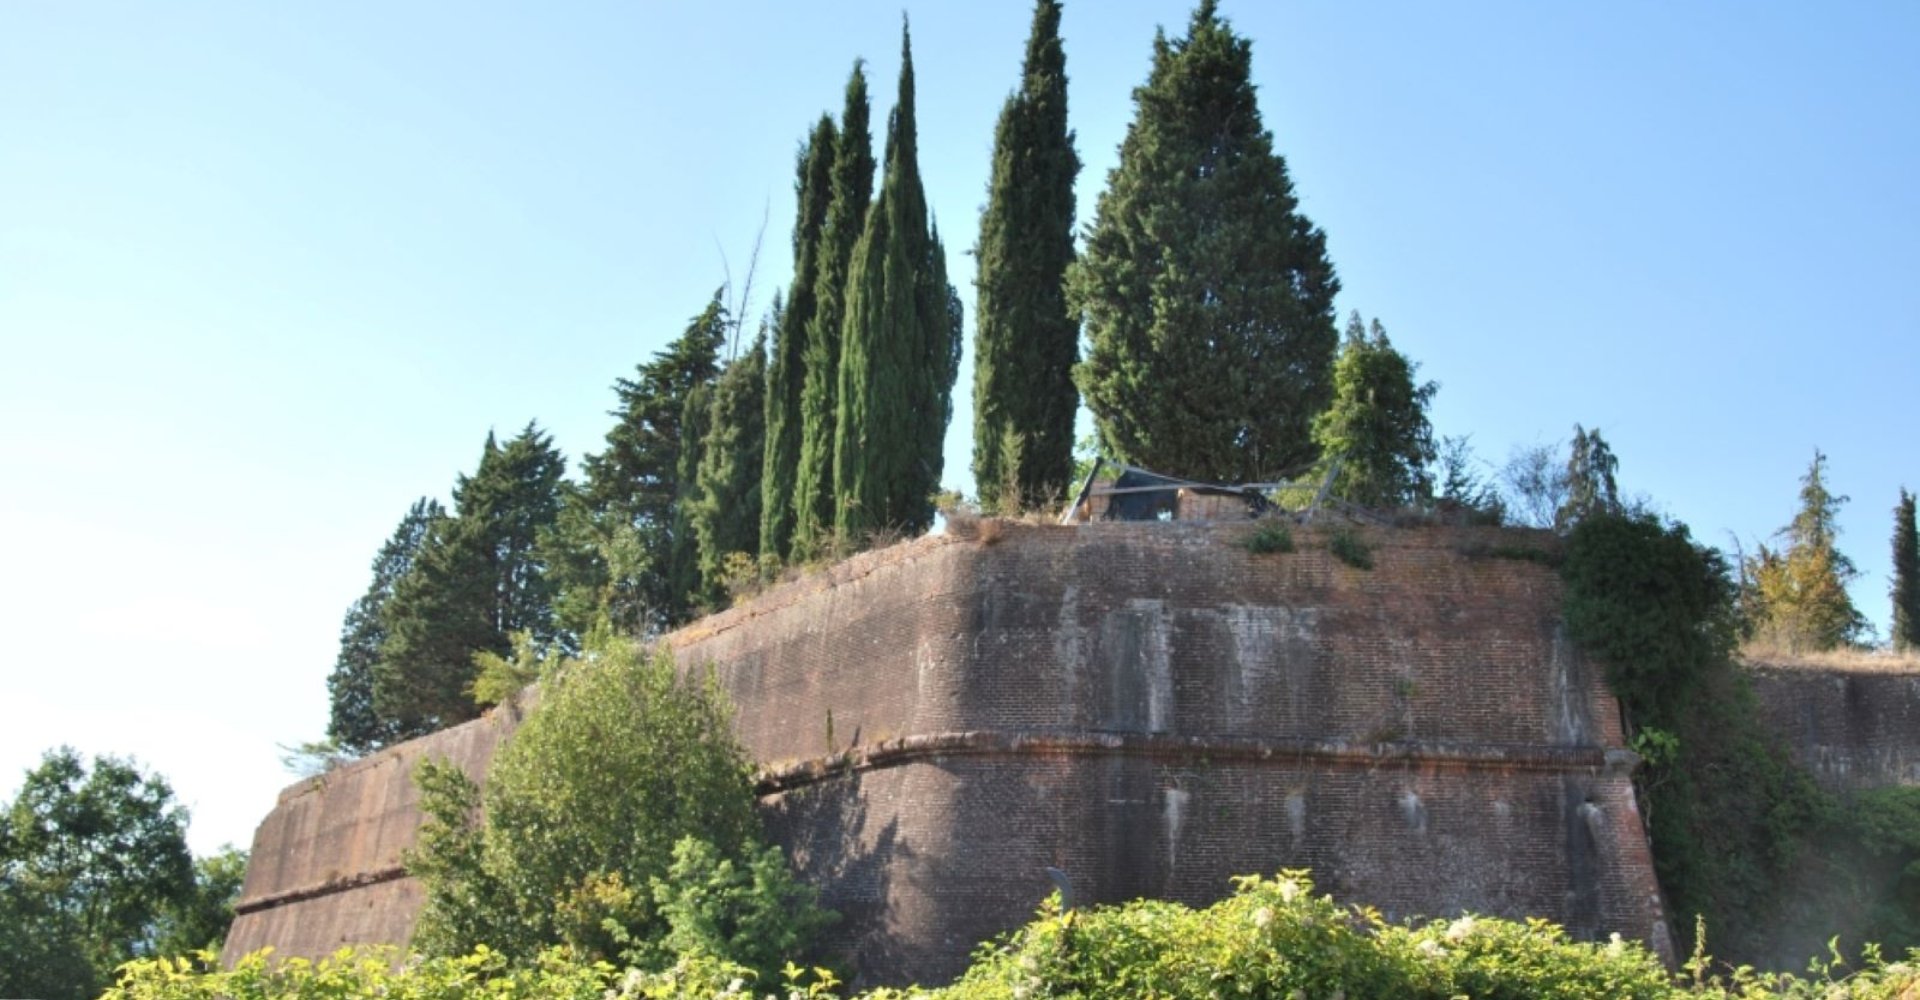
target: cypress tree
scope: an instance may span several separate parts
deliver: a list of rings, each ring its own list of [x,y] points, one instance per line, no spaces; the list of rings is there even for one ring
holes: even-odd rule
[[[547,435],[532,424],[502,447],[490,432],[474,475],[460,477],[454,491],[456,517],[433,523],[409,571],[399,579],[382,612],[387,633],[374,674],[375,713],[409,737],[472,718],[479,712],[467,690],[476,672],[474,656],[479,653],[509,654],[511,633],[526,631],[543,647],[554,639],[553,588],[535,554],[536,539],[557,520],[565,462]]]
[[[1136,109],[1080,259],[1070,270],[1069,297],[1084,316],[1091,350],[1076,370],[1076,380],[1093,413],[1102,445],[1116,458],[1172,474],[1219,481],[1264,480],[1303,466],[1317,457],[1309,426],[1331,397],[1330,368],[1337,342],[1331,303],[1339,287],[1322,232],[1301,214],[1286,169],[1262,123],[1249,73],[1250,45],[1217,16],[1213,0],[1202,0],[1184,38],[1174,41],[1156,35],[1151,76],[1133,93]]]
[[[832,169],[839,136],[831,118],[823,114],[798,157],[796,185],[797,213],[793,234],[794,278],[784,309],[775,328],[776,338],[765,390],[764,422],[766,442],[761,479],[762,487],[760,537],[760,554],[782,560],[790,556],[795,522],[794,500],[801,447],[802,421],[801,409],[806,375],[807,327],[816,312],[818,273],[820,269],[822,238],[832,193]]]
[[[379,716],[374,704],[374,676],[387,633],[383,612],[399,581],[409,572],[421,547],[439,522],[447,517],[440,503],[428,497],[416,501],[372,562],[373,580],[366,593],[351,606],[343,620],[339,652],[328,682],[331,707],[327,736],[346,753],[361,756],[404,738],[397,726]]]
[[[1074,257],[1074,183],[1080,167],[1067,121],[1067,76],[1059,32],[1060,0],[1038,0],[1026,49],[1020,89],[1006,100],[997,123],[988,203],[982,215],[977,248],[973,473],[979,497],[991,508],[1003,502],[1029,507],[1064,495],[1072,465],[1073,425],[1079,398],[1071,374],[1078,355],[1079,322],[1066,303],[1065,274]]]
[[[1900,491],[1900,500],[1894,511],[1895,517],[1892,562],[1893,567],[1891,641],[1893,648],[1900,651],[1920,651],[1920,534],[1916,534],[1916,499],[1903,487]]]
[[[846,287],[854,249],[865,227],[872,192],[874,168],[869,123],[869,106],[863,66],[857,61],[847,84],[831,178],[831,198],[821,235],[813,314],[806,328],[805,376],[802,394],[801,447],[793,500],[795,520],[792,554],[798,560],[823,553],[835,521],[834,442],[839,413],[838,392]]]
[[[1433,485],[1428,468],[1437,455],[1426,411],[1437,385],[1415,383],[1417,366],[1393,348],[1382,325],[1375,319],[1370,334],[1356,311],[1350,318],[1342,351],[1334,369],[1334,402],[1313,423],[1314,438],[1330,459],[1338,455],[1341,465],[1333,493],[1353,503],[1376,507],[1395,507],[1417,503],[1431,496]]]
[[[710,421],[697,471],[696,494],[691,505],[692,525],[696,540],[700,585],[696,602],[711,607],[721,607],[726,600],[730,556],[743,555],[750,558],[761,549],[763,457],[767,449],[764,396],[768,388],[764,329],[746,353],[729,364],[714,387]]]
[[[695,387],[686,400],[680,423],[681,440],[676,473],[676,495],[666,553],[665,591],[656,607],[660,608],[664,625],[670,627],[682,623],[692,616],[700,584],[698,543],[693,528],[693,504],[698,494],[697,478],[707,438],[712,425],[714,384],[704,383]]]
[[[931,525],[932,499],[942,468],[940,443],[951,409],[951,389],[959,348],[958,298],[945,280],[944,251],[930,223],[919,174],[910,37],[904,24],[898,101],[889,118],[883,187],[855,249],[847,284],[839,386],[839,416],[834,444],[837,534],[855,539],[876,528],[916,533]]]
[[[603,620],[624,633],[644,633],[664,627],[675,589],[671,580],[682,439],[681,421],[692,391],[718,377],[718,355],[730,326],[721,288],[677,339],[636,369],[635,377],[616,380],[616,423],[606,436],[606,449],[584,459],[585,484],[569,492],[555,528],[542,539],[542,555],[560,588],[556,612],[565,631],[582,635]]]

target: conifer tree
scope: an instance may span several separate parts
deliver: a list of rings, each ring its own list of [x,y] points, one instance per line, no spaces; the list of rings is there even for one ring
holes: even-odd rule
[[[1156,36],[1149,80],[1133,92],[1136,109],[1080,259],[1069,272],[1069,297],[1083,315],[1091,347],[1075,378],[1094,415],[1102,446],[1116,458],[1172,474],[1219,481],[1265,480],[1302,467],[1317,456],[1309,425],[1331,398],[1330,370],[1337,341],[1331,306],[1340,284],[1326,255],[1324,234],[1301,214],[1284,163],[1263,126],[1249,74],[1250,45],[1217,16],[1214,0],[1202,0],[1183,39]]]
[[[676,492],[665,563],[665,592],[657,605],[661,610],[663,626],[670,627],[683,623],[692,616],[700,583],[698,543],[693,524],[693,504],[698,495],[697,477],[712,422],[714,387],[713,383],[704,383],[695,387],[687,397],[680,423],[681,438],[676,473]]]
[[[1074,258],[1074,183],[1080,167],[1068,126],[1065,58],[1059,35],[1060,0],[1037,0],[1019,88],[1004,104],[996,128],[991,180],[977,248],[973,473],[978,494],[989,507],[1004,503],[1028,507],[1064,495],[1072,463],[1073,425],[1079,398],[1071,374],[1078,355],[1079,323],[1066,304],[1065,275]]]
[[[1916,503],[1914,495],[1902,487],[1899,502],[1895,509],[1895,527],[1892,540],[1892,564],[1893,568],[1891,642],[1894,649],[1907,652],[1920,651],[1920,533],[1916,533]]]
[[[512,632],[527,631],[539,647],[554,640],[553,589],[535,552],[536,539],[557,519],[565,462],[547,435],[532,424],[502,447],[490,432],[474,475],[460,477],[454,491],[455,517],[433,523],[409,571],[399,579],[382,612],[387,633],[375,671],[374,700],[377,715],[409,737],[475,717],[477,709],[467,690],[476,672],[474,657],[480,653],[508,654]]]
[[[383,611],[400,580],[406,575],[430,532],[447,516],[443,507],[430,497],[417,500],[375,557],[372,565],[373,579],[366,593],[349,608],[342,625],[339,654],[328,682],[331,706],[327,735],[342,751],[361,756],[404,738],[398,728],[377,713],[374,702],[374,676],[387,632]]]
[[[1854,642],[1867,624],[1852,603],[1845,586],[1860,575],[1851,560],[1837,549],[1838,511],[1850,498],[1833,495],[1824,484],[1826,456],[1817,450],[1812,463],[1801,481],[1800,510],[1779,535],[1785,539],[1785,547],[1776,551],[1763,545],[1743,569],[1742,605],[1750,630],[1764,643],[1792,653],[1829,650]]]
[[[555,528],[543,540],[542,553],[561,589],[556,612],[566,632],[585,635],[602,619],[624,634],[644,634],[664,627],[674,591],[670,570],[674,546],[683,418],[689,396],[698,386],[711,384],[719,373],[718,356],[731,324],[719,289],[679,337],[637,369],[635,377],[618,379],[614,387],[619,403],[604,451],[584,459],[585,484],[569,493]]]
[[[857,61],[847,84],[831,178],[831,198],[821,233],[813,315],[808,323],[801,419],[801,447],[793,500],[795,522],[792,554],[795,559],[812,558],[824,551],[835,522],[834,445],[839,413],[838,388],[847,280],[854,249],[864,229],[872,195],[874,169],[869,122],[869,104],[863,66]]]
[[[942,472],[940,441],[951,412],[951,388],[960,347],[957,296],[945,280],[944,251],[930,222],[918,170],[911,38],[903,24],[902,65],[897,103],[889,118],[883,187],[855,249],[847,283],[839,387],[839,416],[834,443],[836,531],[842,538],[857,538],[882,527],[916,534],[932,523],[932,496]]]
[[[1616,479],[1618,461],[1597,429],[1589,431],[1576,423],[1566,469],[1566,497],[1555,513],[1554,526],[1556,531],[1567,533],[1581,520],[1594,514],[1617,513],[1621,510]]]
[[[750,559],[761,549],[763,457],[767,442],[764,401],[767,385],[764,327],[747,352],[729,364],[714,387],[710,421],[697,472],[696,493],[691,504],[692,525],[697,544],[700,585],[695,602],[712,608],[725,605],[730,557],[741,555]]]
[[[784,561],[791,553],[795,519],[794,501],[802,436],[802,399],[806,378],[807,329],[816,311],[823,234],[832,193],[832,171],[839,134],[830,116],[822,115],[798,158],[796,183],[797,215],[793,233],[794,279],[776,328],[773,355],[767,376],[764,418],[766,444],[761,477],[762,487],[760,537],[761,555]]]
[[[1333,492],[1349,502],[1374,507],[1397,507],[1421,502],[1432,496],[1433,484],[1429,468],[1437,454],[1426,410],[1437,388],[1436,383],[1415,384],[1417,366],[1393,348],[1377,318],[1371,325],[1371,336],[1357,311],[1351,315],[1343,348],[1333,370],[1334,397],[1330,406],[1313,423],[1314,438],[1330,461],[1336,458],[1341,462]]]

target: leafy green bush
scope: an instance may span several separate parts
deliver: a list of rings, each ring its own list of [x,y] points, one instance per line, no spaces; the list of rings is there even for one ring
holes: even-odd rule
[[[1242,543],[1248,552],[1255,554],[1290,553],[1294,551],[1294,542],[1288,525],[1278,520],[1264,520]]]
[[[1369,570],[1373,568],[1372,549],[1362,537],[1353,529],[1344,527],[1334,531],[1329,540],[1329,551],[1341,562],[1356,569]]]
[[[1390,924],[1369,908],[1344,906],[1315,891],[1304,872],[1285,872],[1275,878],[1241,878],[1233,895],[1201,911],[1159,900],[1065,912],[1051,899],[1032,922],[980,950],[972,967],[954,984],[940,989],[879,989],[863,995],[868,1000],[1032,1000],[1039,997],[1108,998],[1338,997],[1344,1000],[1533,1000],[1699,999],[1704,1000],[1910,1000],[1920,993],[1920,951],[1891,964],[1870,953],[1858,969],[1836,964],[1817,966],[1809,979],[1740,971],[1725,980],[1709,975],[1707,958],[1697,954],[1677,979],[1641,943],[1625,941],[1576,942],[1551,923],[1470,916],[1419,924]],[[830,996],[837,982],[829,971],[791,966],[772,976],[703,953],[687,954],[660,971],[624,970],[552,949],[523,964],[481,947],[468,955],[406,960],[390,949],[347,951],[316,963],[295,959],[275,967],[263,953],[245,958],[231,971],[196,975],[184,962],[147,961],[131,964],[105,1000],[332,1000],[372,996],[401,1000],[707,1000],[758,997],[810,1000]]]
[[[731,710],[714,681],[681,678],[667,652],[651,655],[628,640],[599,636],[579,660],[561,660],[547,673],[536,709],[492,762],[484,793],[452,765],[424,764],[417,776],[428,821],[406,863],[428,895],[413,944],[428,955],[458,956],[484,945],[514,961],[529,962],[550,945],[563,944],[584,956],[646,967],[669,965],[676,948],[701,948],[772,971],[774,961],[803,951],[808,937],[822,922],[811,890],[794,882],[776,848],[761,847],[744,753],[732,733]]]

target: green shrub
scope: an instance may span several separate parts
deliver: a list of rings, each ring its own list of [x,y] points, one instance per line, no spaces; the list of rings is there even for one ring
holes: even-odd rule
[[[1278,520],[1264,520],[1242,543],[1248,552],[1255,554],[1290,553],[1294,551],[1294,542],[1288,525]]]
[[[1373,568],[1372,548],[1354,529],[1343,527],[1334,531],[1329,540],[1329,551],[1341,562],[1356,569],[1369,570]]]

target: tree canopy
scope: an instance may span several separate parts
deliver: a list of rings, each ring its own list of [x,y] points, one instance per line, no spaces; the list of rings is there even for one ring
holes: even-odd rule
[[[418,552],[436,525],[448,516],[439,503],[429,497],[417,500],[375,557],[372,567],[373,579],[366,593],[349,608],[342,625],[339,654],[328,682],[331,706],[327,736],[340,750],[353,755],[368,753],[406,737],[405,729],[377,711],[374,698],[375,675],[387,633],[385,609],[399,583],[411,569]]]
[[[1300,211],[1286,168],[1262,122],[1250,74],[1251,45],[1218,16],[1213,0],[1202,0],[1183,38],[1156,37],[1149,80],[1134,91],[1135,110],[1079,260],[1070,271],[1070,299],[1084,316],[1090,351],[1075,372],[1105,450],[1121,460],[1176,475],[1219,481],[1266,481],[1303,467],[1318,457],[1310,423],[1332,398],[1331,366],[1337,342],[1332,306],[1339,285],[1321,233]]]
[[[1749,630],[1758,642],[1790,653],[1829,650],[1856,642],[1868,626],[1853,604],[1845,586],[1860,575],[1851,560],[1837,549],[1838,511],[1850,498],[1831,494],[1826,485],[1826,456],[1818,450],[1800,484],[1800,508],[1791,522],[1777,534],[1785,543],[1778,549],[1764,545],[1745,563],[1741,607]]]
[[[1068,123],[1066,61],[1059,33],[1061,5],[1057,0],[1037,0],[1018,89],[1005,101],[996,126],[988,204],[981,215],[976,281],[973,475],[979,495],[988,506],[1031,506],[1064,496],[1072,464],[1073,426],[1079,399],[1071,374],[1078,355],[1079,323],[1066,301],[1065,274],[1074,257],[1074,182],[1081,168]]]
[[[1329,460],[1341,463],[1332,492],[1349,502],[1376,507],[1393,507],[1425,502],[1434,490],[1429,468],[1437,456],[1427,409],[1438,385],[1414,382],[1418,366],[1394,349],[1377,318],[1369,332],[1356,311],[1350,318],[1343,347],[1333,372],[1334,396],[1331,405],[1313,421],[1314,438]]]
[[[15,798],[0,815],[0,995],[58,1000],[92,1000],[110,981],[118,964],[154,952],[154,926],[162,914],[190,901],[196,888],[193,861],[185,840],[187,815],[164,778],[142,772],[130,761],[108,756],[94,758],[90,768],[73,749],[64,747],[45,753],[40,765],[27,773]]]

